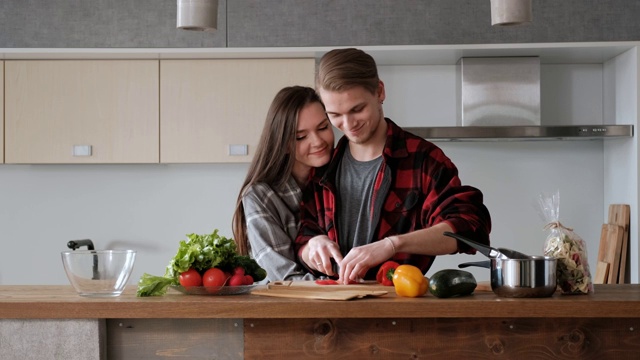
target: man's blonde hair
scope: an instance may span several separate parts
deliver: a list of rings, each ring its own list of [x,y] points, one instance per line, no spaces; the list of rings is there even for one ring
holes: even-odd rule
[[[316,76],[316,90],[324,89],[328,91],[339,92],[358,86],[361,86],[373,94],[378,90],[379,80],[377,66],[373,57],[361,50],[353,48],[348,48],[344,49],[336,49],[328,52],[321,58]]]

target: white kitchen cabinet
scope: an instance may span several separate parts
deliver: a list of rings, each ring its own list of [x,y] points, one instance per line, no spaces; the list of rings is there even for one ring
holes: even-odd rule
[[[249,162],[254,154],[270,103],[278,91],[285,86],[298,85],[313,86],[315,62],[312,58],[296,59],[214,59],[192,60],[161,60],[160,131],[160,163],[216,163]]]
[[[4,62],[0,60],[0,163],[4,163],[4,93],[3,95],[4,89]]]
[[[6,163],[25,164],[102,163],[157,163],[159,159],[159,137],[158,60],[7,60],[5,64],[5,100]]]

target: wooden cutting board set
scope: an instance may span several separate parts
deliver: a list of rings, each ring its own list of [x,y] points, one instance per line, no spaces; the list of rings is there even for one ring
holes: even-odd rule
[[[630,206],[626,204],[613,204],[609,205],[608,223],[602,225],[596,270],[593,282],[596,284],[609,284],[628,283],[627,266],[629,259],[629,234],[630,212]]]

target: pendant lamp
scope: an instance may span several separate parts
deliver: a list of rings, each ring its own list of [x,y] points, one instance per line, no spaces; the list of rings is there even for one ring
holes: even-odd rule
[[[509,26],[527,24],[532,22],[532,0],[490,0],[491,4],[491,16],[492,26]]]
[[[216,30],[217,26],[218,4],[218,0],[177,0],[177,28],[179,29],[195,31],[211,31]]]

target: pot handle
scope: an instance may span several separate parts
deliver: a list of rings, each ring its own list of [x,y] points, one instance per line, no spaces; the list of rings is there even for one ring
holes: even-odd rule
[[[457,266],[460,268],[464,268],[472,266],[488,268],[490,269],[491,267],[491,261],[479,261],[477,262],[472,262],[462,263]]]
[[[442,234],[446,236],[451,237],[464,243],[470,246],[489,258],[497,258],[501,253],[495,249],[491,247],[474,241],[460,235],[447,231]]]

